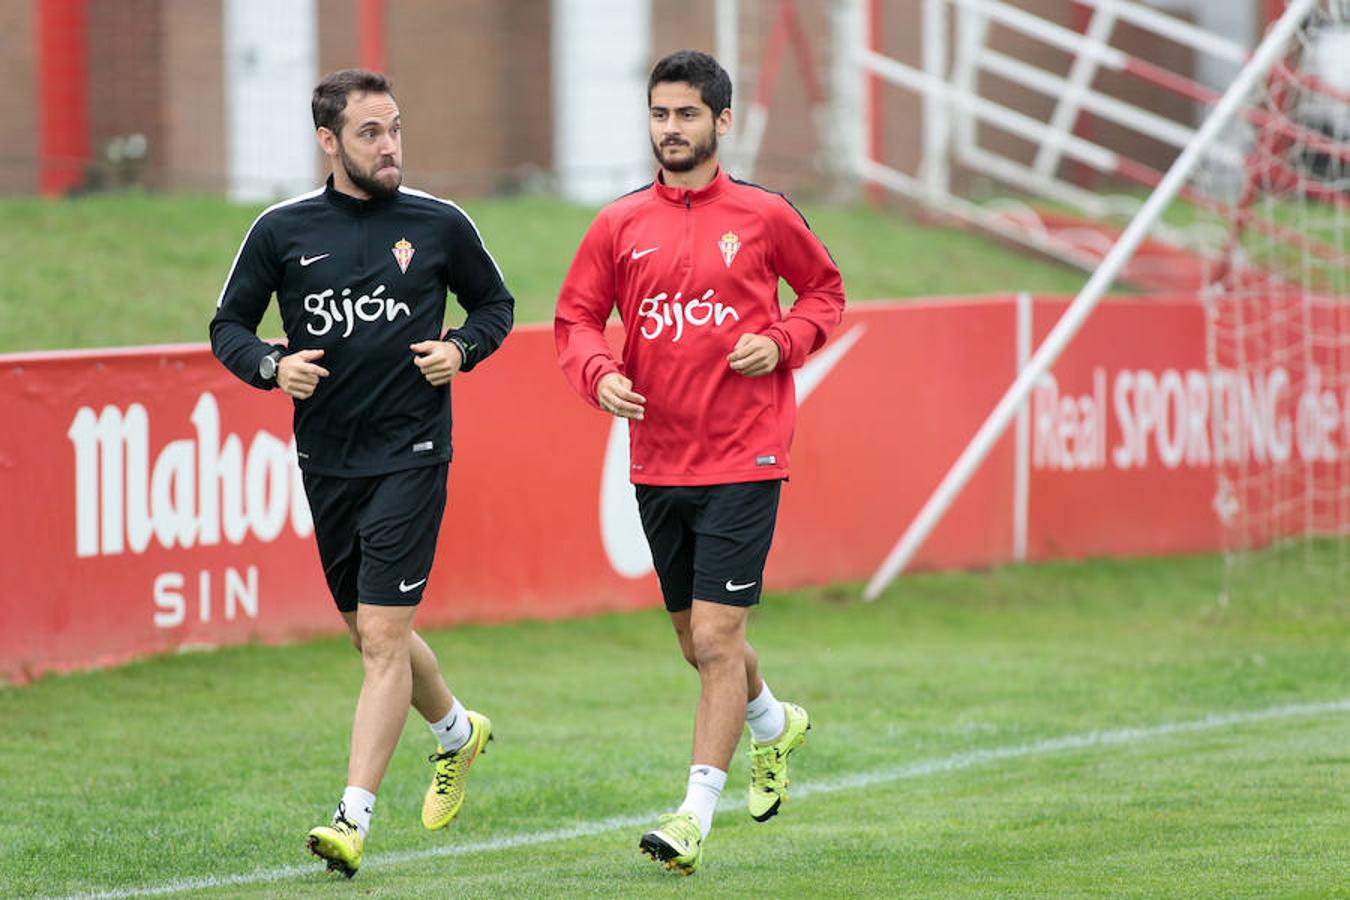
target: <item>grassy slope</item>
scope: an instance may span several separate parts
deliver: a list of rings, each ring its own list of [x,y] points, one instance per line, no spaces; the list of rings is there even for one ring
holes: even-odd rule
[[[203,342],[215,301],[239,243],[259,209],[212,199],[117,195],[66,201],[4,199],[0,205],[0,316],[0,352],[170,342]],[[809,208],[804,211],[839,261],[850,297],[856,300],[1016,290],[1075,292],[1085,280],[1081,273],[1021,255],[978,236],[916,224],[902,217],[861,209]],[[545,321],[551,316],[557,289],[593,211],[546,198],[481,199],[465,203],[520,301],[519,321]],[[274,310],[262,329],[265,334],[281,333]]]
[[[853,789],[796,797],[771,825],[753,825],[740,809],[720,813],[700,875],[676,884],[636,856],[637,825],[530,847],[399,861],[389,854],[416,853],[670,807],[683,789],[695,677],[678,658],[662,612],[651,611],[574,621],[466,628],[429,635],[458,693],[494,717],[499,738],[474,771],[466,811],[447,833],[428,835],[417,821],[431,737],[411,720],[380,796],[368,867],[349,888],[367,896],[653,896],[675,890],[695,896],[844,895],[864,896],[1149,895],[1195,896],[1344,895],[1349,851],[1350,710],[1244,724],[1114,746],[1039,754]],[[1196,719],[1209,714],[1350,697],[1350,610],[1342,585],[1287,582],[1225,607],[1216,602],[1221,565],[1215,558],[1064,564],[906,578],[879,603],[862,604],[850,588],[771,597],[754,616],[751,634],[777,692],[807,704],[818,724],[793,771],[798,785],[1094,730]],[[319,896],[338,887],[307,865],[300,838],[327,815],[340,789],[359,665],[346,642],[330,640],[284,647],[245,647],[165,658],[110,671],[51,678],[0,693],[0,762],[10,816],[0,818],[0,896],[132,886],[299,866],[281,880],[217,888],[214,896]],[[726,796],[741,798],[747,770],[739,757],[733,765]]]

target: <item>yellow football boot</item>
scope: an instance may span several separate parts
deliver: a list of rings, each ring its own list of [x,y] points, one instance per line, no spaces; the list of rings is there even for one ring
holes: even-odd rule
[[[795,704],[783,702],[786,724],[782,734],[773,741],[764,743],[752,742],[750,748],[751,782],[748,793],[748,807],[751,815],[757,822],[764,822],[776,815],[783,801],[787,800],[788,774],[788,756],[805,741],[806,732],[811,728],[809,716],[803,708]]]
[[[471,736],[464,746],[452,752],[438,747],[439,752],[430,756],[428,760],[434,764],[433,779],[425,795],[422,816],[423,825],[430,830],[441,829],[448,825],[458,813],[464,801],[467,771],[492,738],[491,723],[488,717],[470,710],[467,715],[471,724]]]
[[[327,861],[327,870],[339,872],[350,880],[360,868],[364,840],[357,826],[345,817],[345,808],[339,803],[339,809],[330,825],[319,826],[311,830],[307,837],[307,848],[316,856]]]
[[[642,853],[655,861],[662,863],[665,869],[684,876],[694,874],[701,862],[703,837],[699,824],[691,812],[662,815],[658,821],[658,828],[643,835],[640,841],[639,848]]]

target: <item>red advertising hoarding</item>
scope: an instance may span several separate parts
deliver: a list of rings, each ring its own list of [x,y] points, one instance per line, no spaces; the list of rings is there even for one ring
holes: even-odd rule
[[[44,671],[108,663],[159,651],[256,639],[274,640],[342,630],[323,583],[290,435],[290,401],[278,392],[260,393],[236,381],[200,346],[0,356],[0,504],[0,677],[22,680]],[[1223,381],[1205,370],[1204,310],[1192,297],[1120,299],[1104,303],[1027,403],[1024,437],[1010,429],[922,549],[914,567],[936,568],[1085,555],[1213,550],[1219,542],[1214,461],[1222,454]],[[1064,308],[1064,300],[1022,300],[1006,297],[853,306],[830,343],[798,373],[799,417],[776,541],[765,578],[768,588],[868,579],[1014,377],[1029,340],[1040,341]],[[581,403],[557,371],[550,328],[522,326],[487,364],[455,381],[455,460],[451,467],[449,504],[418,624],[570,616],[660,603],[627,478],[625,426]],[[1299,398],[1280,398],[1272,375],[1268,423],[1242,421],[1249,438],[1266,425],[1276,442]],[[1337,430],[1322,437],[1336,447],[1350,444]]]

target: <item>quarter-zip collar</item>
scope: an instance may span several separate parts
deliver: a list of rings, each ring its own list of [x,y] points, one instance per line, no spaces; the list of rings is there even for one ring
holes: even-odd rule
[[[706,205],[716,200],[726,189],[729,183],[729,176],[719,167],[712,180],[704,187],[697,190],[666,185],[662,179],[662,174],[659,170],[653,184],[653,189],[658,196],[668,203],[688,208]]]
[[[329,203],[337,209],[355,217],[365,217],[386,209],[393,205],[399,199],[400,193],[396,191],[393,195],[362,200],[342,192],[335,188],[332,174],[326,179],[325,197]]]

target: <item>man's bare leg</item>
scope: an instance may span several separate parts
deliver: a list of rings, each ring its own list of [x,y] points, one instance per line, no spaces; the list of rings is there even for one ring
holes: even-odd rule
[[[759,683],[757,659],[745,639],[747,608],[694,600],[689,610],[672,613],[672,620],[685,658],[699,671],[700,694],[695,716],[692,756],[686,796],[675,814],[663,818],[658,830],[644,834],[639,846],[645,854],[669,867],[691,872],[698,864],[701,842],[709,832],[715,808],[726,782],[726,771],[745,722],[747,697],[752,686]]]
[[[701,689],[695,720],[692,760],[694,766],[710,765],[725,773],[744,726],[748,689],[745,630],[748,612],[746,608],[695,600],[691,610],[691,638],[696,665],[700,675]]]
[[[422,637],[414,629],[412,636],[410,655],[412,678],[411,704],[428,723],[434,723],[443,719],[452,708],[455,699],[439,668],[439,664],[434,652]]]
[[[365,675],[354,715],[347,785],[363,788],[373,794],[377,792],[404,725],[412,696],[411,628],[415,607],[360,604],[356,613],[357,626]]]
[[[454,697],[440,670],[436,656],[424,639],[414,629],[411,634],[410,657],[412,683],[411,694],[411,704],[430,724],[446,717],[454,702]],[[362,646],[357,624],[357,611],[342,612],[354,645],[359,652]]]
[[[691,622],[691,609],[669,613],[684,657],[691,667],[697,670],[698,666],[694,651]],[[747,689],[747,696],[752,699],[758,696],[763,689],[764,684],[759,675],[757,653],[747,640],[744,647],[745,669]]]

